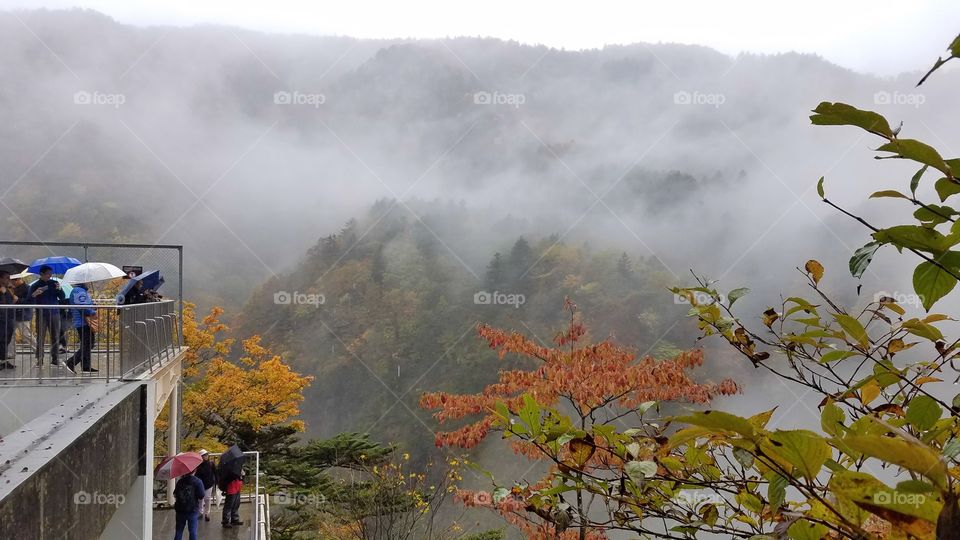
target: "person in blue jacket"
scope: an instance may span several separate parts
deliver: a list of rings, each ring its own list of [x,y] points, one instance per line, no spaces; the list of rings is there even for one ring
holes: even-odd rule
[[[65,294],[59,283],[52,279],[53,272],[51,267],[45,265],[40,268],[40,278],[29,287],[29,297],[32,303],[49,307],[37,308],[36,319],[37,335],[36,366],[42,368],[44,353],[44,343],[46,336],[50,335],[51,349],[51,365],[59,366],[59,344],[61,320],[59,306],[66,298]]]
[[[99,371],[91,366],[91,352],[96,340],[97,321],[96,310],[92,308],[93,302],[89,294],[87,284],[79,284],[74,286],[70,296],[69,302],[73,307],[70,311],[72,318],[72,326],[77,332],[79,348],[66,363],[66,368],[73,373],[76,365],[80,363],[82,372],[93,373]]]

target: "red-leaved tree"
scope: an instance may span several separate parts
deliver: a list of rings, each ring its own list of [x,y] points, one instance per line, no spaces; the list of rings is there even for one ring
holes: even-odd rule
[[[715,396],[735,394],[739,391],[737,384],[729,379],[716,383],[698,383],[689,375],[692,369],[703,364],[703,355],[701,350],[685,351],[669,359],[638,358],[635,352],[619,345],[609,338],[591,344],[575,304],[567,299],[563,308],[569,315],[568,326],[554,337],[554,347],[543,346],[519,333],[479,324],[478,333],[501,358],[511,353],[537,361],[536,369],[501,370],[498,382],[487,386],[480,393],[461,395],[439,392],[423,394],[420,401],[421,408],[436,410],[434,417],[441,423],[470,418],[470,422],[456,429],[437,433],[435,445],[474,448],[493,430],[513,438],[511,445],[514,451],[530,458],[552,461],[551,473],[535,486],[516,484],[510,489],[501,488],[491,497],[463,492],[459,497],[467,503],[494,507],[529,538],[603,538],[603,531],[585,526],[579,518],[589,511],[582,492],[576,491],[576,504],[548,508],[527,503],[542,489],[550,487],[550,480],[555,474],[582,475],[623,468],[624,463],[611,452],[601,450],[602,441],[591,434],[607,429],[613,430],[625,420],[643,423],[643,414],[656,404],[667,402],[706,404]]]

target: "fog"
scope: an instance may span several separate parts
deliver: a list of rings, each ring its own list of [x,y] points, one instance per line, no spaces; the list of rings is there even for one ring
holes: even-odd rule
[[[507,251],[516,236],[545,237],[645,255],[659,261],[679,284],[692,281],[688,269],[722,280],[724,290],[748,284],[754,291],[741,302],[744,312],[757,312],[802,287],[802,276],[793,269],[812,257],[828,268],[827,284],[844,299],[854,303],[857,284],[845,269],[850,253],[868,240],[867,230],[817,201],[815,181],[824,175],[830,198],[882,226],[887,201],[863,204],[865,190],[890,188],[914,172],[906,165],[872,160],[876,140],[850,129],[809,126],[807,115],[821,101],[844,101],[883,112],[912,136],[952,149],[960,145],[949,116],[939,115],[958,74],[949,68],[920,89],[913,88],[926,66],[886,79],[841,68],[811,54],[726,55],[699,45],[635,44],[572,52],[493,39],[380,40],[269,34],[222,26],[136,27],[120,24],[94,11],[0,12],[0,61],[4,75],[0,93],[0,162],[6,240],[82,240],[185,244],[186,296],[204,306],[221,304],[238,309],[261,282],[294,268],[309,247],[355,216],[375,225],[379,216],[367,214],[375,201],[387,199],[410,220],[420,222],[479,285],[491,250]],[[878,291],[911,291],[897,276],[908,261],[883,251],[864,278],[862,302]],[[748,413],[783,397],[782,387],[757,385],[746,397],[722,405]]]

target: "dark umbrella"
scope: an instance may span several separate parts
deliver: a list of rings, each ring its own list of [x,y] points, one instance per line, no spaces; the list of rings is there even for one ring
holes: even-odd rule
[[[144,273],[129,279],[122,289],[120,290],[119,295],[123,296],[133,288],[137,282],[143,282],[143,290],[157,290],[165,281],[158,269],[150,272]]]
[[[237,477],[241,476],[243,466],[247,458],[236,444],[234,445],[220,456],[219,466],[220,474],[229,473]]]
[[[19,259],[8,257],[4,257],[0,259],[0,271],[5,271],[11,274],[17,274],[22,272],[29,266]]]

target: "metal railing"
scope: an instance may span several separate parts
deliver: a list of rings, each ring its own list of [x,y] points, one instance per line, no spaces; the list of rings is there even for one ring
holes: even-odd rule
[[[127,305],[113,305],[98,303],[89,306],[18,304],[0,304],[0,339],[8,338],[8,357],[0,360],[0,386],[45,381],[84,380],[120,380],[134,378],[147,371],[152,371],[177,356],[181,341],[176,303],[173,299],[150,303]],[[89,366],[84,361],[85,351],[83,334],[75,328],[74,309],[94,309],[96,325],[89,351]],[[58,328],[59,332],[52,341],[50,334]],[[73,373],[66,368],[67,363],[73,363]],[[55,350],[57,363],[53,363]]]

